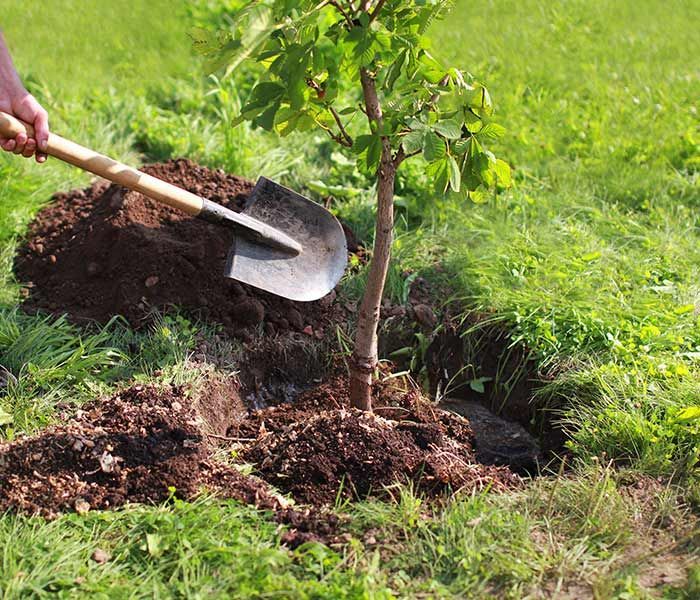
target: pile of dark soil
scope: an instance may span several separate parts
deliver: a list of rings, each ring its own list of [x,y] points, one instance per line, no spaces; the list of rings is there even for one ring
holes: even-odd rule
[[[400,393],[377,389],[375,415],[349,408],[346,381],[338,379],[305,393],[293,404],[286,404],[253,412],[247,420],[240,421],[229,429],[228,434],[253,441],[245,444],[240,454],[242,458],[255,464],[259,476],[296,499],[314,505],[332,503],[340,496],[352,499],[385,495],[390,484],[412,482],[417,490],[432,496],[450,490],[489,488],[499,490],[517,486],[520,481],[509,469],[477,464],[472,443],[474,437],[467,420],[436,407],[424,400],[416,390]]]
[[[267,508],[280,505],[262,481],[242,475],[237,471],[210,459],[210,446],[202,433],[202,422],[181,388],[158,390],[152,387],[136,386],[112,397],[95,401],[87,405],[63,425],[48,428],[31,437],[0,445],[0,512],[9,509],[48,516],[67,511],[112,508],[135,502],[147,503],[165,501],[175,489],[177,496],[185,499],[195,497],[203,486],[222,495]]]
[[[88,188],[55,195],[50,204],[38,214],[16,259],[16,276],[28,286],[24,308],[68,315],[75,321],[94,320],[104,323],[117,314],[122,315],[135,327],[142,325],[154,309],[165,310],[174,305],[221,323],[232,333],[243,334],[262,323],[268,336],[278,331],[303,331],[320,338],[327,324],[338,317],[333,313],[342,309],[334,301],[334,293],[317,302],[295,303],[255,289],[222,276],[226,257],[234,235],[224,227],[200,221],[119,186],[98,182]],[[144,171],[237,211],[241,210],[253,187],[252,182],[181,159],[144,167]]]
[[[0,511],[11,510],[54,517],[59,512],[114,508],[129,503],[163,502],[172,494],[191,500],[204,488],[221,496],[274,510],[279,521],[292,525],[296,542],[322,531],[325,540],[333,530],[335,518],[328,514],[290,509],[262,479],[305,503],[317,507],[332,503],[339,495],[350,498],[384,495],[392,483],[412,481],[420,491],[433,495],[447,490],[485,488],[502,489],[518,485],[519,479],[507,469],[476,464],[471,443],[472,435],[467,420],[427,404],[415,391],[391,396],[373,415],[348,408],[344,382],[338,379],[308,392],[297,402],[246,414],[234,410],[226,436],[209,432],[223,429],[219,418],[207,424],[213,409],[200,401],[192,401],[182,388],[133,387],[112,397],[91,402],[73,416],[63,415],[62,424],[0,446]],[[214,441],[236,442],[241,460],[254,463],[258,477],[249,476],[213,459]]]

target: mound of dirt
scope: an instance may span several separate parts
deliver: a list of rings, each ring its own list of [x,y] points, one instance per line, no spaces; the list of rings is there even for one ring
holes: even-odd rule
[[[151,503],[164,501],[172,494],[191,500],[205,488],[223,497],[274,510],[278,521],[292,525],[287,541],[292,545],[320,534],[327,540],[337,521],[331,514],[291,509],[264,481],[314,507],[333,503],[339,495],[353,499],[386,494],[386,485],[413,480],[419,490],[432,495],[449,489],[504,488],[516,486],[520,480],[507,469],[475,464],[468,421],[428,404],[414,392],[396,396],[389,405],[376,409],[385,417],[346,408],[345,388],[339,379],[319,387],[303,396],[300,401],[246,414],[236,410],[226,436],[208,434],[213,428],[196,409],[202,402],[190,399],[183,388],[132,387],[114,396],[93,401],[61,424],[9,443],[0,443],[0,511],[13,510],[52,517],[61,512],[113,508],[129,503]],[[235,442],[241,461],[255,463],[257,478],[213,459],[214,440]],[[219,431],[222,423],[213,424]]]
[[[518,485],[519,479],[508,469],[477,464],[472,444],[473,434],[466,419],[430,405],[415,390],[401,394],[374,394],[378,400],[375,415],[349,408],[346,382],[338,379],[302,395],[297,402],[256,411],[229,429],[229,434],[251,441],[245,442],[239,456],[254,464],[260,477],[300,501],[315,505],[333,503],[339,495],[352,499],[384,495],[391,484],[413,482],[418,490],[431,495],[449,490],[490,488],[501,490]]]
[[[114,508],[129,502],[151,503],[164,501],[174,492],[181,498],[193,498],[204,486],[222,495],[267,508],[278,507],[278,502],[264,483],[211,460],[210,447],[202,433],[201,421],[180,388],[160,390],[147,386],[136,386],[110,398],[94,401],[86,406],[64,425],[51,427],[31,437],[0,445],[0,512],[10,509],[49,516],[65,511]]]
[[[223,324],[229,332],[242,334],[256,326],[263,325],[268,335],[281,331],[304,331],[320,338],[326,325],[334,319],[334,292],[319,302],[295,303],[255,289],[222,276],[228,250],[233,240],[233,233],[224,227],[200,221],[119,186],[98,182],[88,188],[55,195],[50,204],[39,213],[30,228],[28,239],[16,258],[15,269],[18,279],[26,284],[27,297],[23,305],[28,310],[40,310],[57,314],[67,313],[72,319],[105,322],[117,314],[122,315],[135,327],[142,325],[154,309],[165,310],[174,305]],[[144,167],[144,171],[237,211],[241,210],[253,187],[253,182],[181,159]]]

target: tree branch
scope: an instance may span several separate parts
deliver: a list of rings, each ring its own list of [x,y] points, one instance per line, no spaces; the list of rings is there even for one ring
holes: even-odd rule
[[[332,138],[339,143],[347,147],[352,147],[353,141],[343,124],[337,111],[331,106],[327,106],[340,130],[340,136],[333,133],[331,129],[316,121],[323,129],[327,131]],[[317,93],[318,98],[322,100],[325,95],[325,91],[313,78],[309,77],[304,82]]]
[[[329,109],[335,120],[340,130],[342,137],[347,141],[347,147],[351,147],[353,144],[353,140],[351,136],[347,132],[341,120],[339,115],[335,109],[330,105]]]
[[[374,21],[377,17],[384,4],[386,0],[379,0],[370,15],[369,20],[370,23]]]
[[[353,143],[351,138],[350,142],[340,135],[334,133],[331,129],[316,121],[316,122],[329,136],[332,139],[339,144],[346,147],[351,148]]]
[[[333,6],[341,13],[348,25],[348,27],[352,29],[354,25],[353,21],[345,10],[340,4],[337,0],[329,0],[329,4]]]
[[[397,169],[403,161],[419,154],[423,151],[421,150],[417,150],[410,153],[406,154],[402,146],[400,146],[399,149],[393,159],[394,164],[396,169]]]

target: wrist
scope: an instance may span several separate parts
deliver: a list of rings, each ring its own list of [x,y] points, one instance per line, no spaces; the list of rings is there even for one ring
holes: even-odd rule
[[[12,100],[18,100],[29,94],[16,74],[12,75],[12,74],[5,76],[5,74],[0,72],[0,89],[2,89],[7,97]]]
[[[12,98],[21,97],[27,93],[15,68],[4,41],[4,37],[0,31],[0,89],[4,91],[6,95]]]

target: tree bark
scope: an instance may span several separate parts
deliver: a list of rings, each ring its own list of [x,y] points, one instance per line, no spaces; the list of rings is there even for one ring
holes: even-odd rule
[[[396,167],[392,155],[390,140],[385,136],[381,136],[382,150],[377,176],[378,208],[376,218],[374,247],[366,286],[359,310],[356,336],[350,371],[350,398],[353,405],[362,410],[372,411],[371,387],[373,375],[376,369],[378,360],[377,330],[379,319],[381,302],[390,260],[393,234],[394,216],[393,204]],[[383,120],[374,80],[364,67],[360,72],[367,114],[371,124],[381,131]]]

